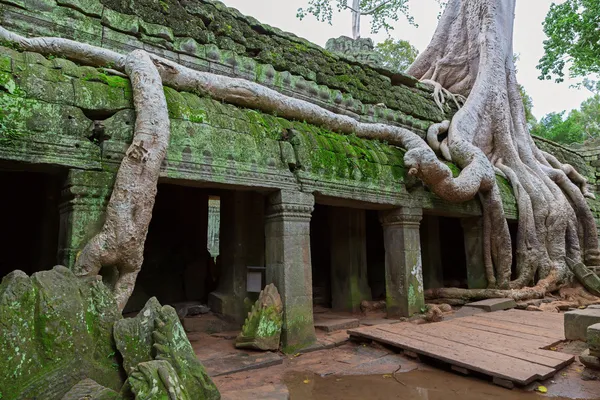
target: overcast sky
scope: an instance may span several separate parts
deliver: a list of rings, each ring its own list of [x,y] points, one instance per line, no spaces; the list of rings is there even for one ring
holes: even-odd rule
[[[547,113],[578,108],[581,102],[591,95],[586,89],[577,90],[568,87],[575,81],[567,81],[558,85],[552,81],[541,81],[537,79],[539,72],[535,67],[543,54],[543,42],[545,38],[542,27],[542,23],[553,0],[518,0],[515,23],[515,51],[521,55],[518,65],[518,79],[533,99],[534,105],[533,113],[538,119]],[[334,13],[333,25],[318,22],[313,16],[307,16],[302,22],[296,18],[297,8],[307,5],[307,0],[222,0],[226,4],[256,18],[260,21],[305,38],[321,46],[325,46],[327,39],[342,35],[351,36],[351,19],[349,13]],[[429,42],[437,25],[437,18],[439,7],[435,0],[412,0],[410,4],[412,14],[419,28],[409,25],[405,19],[400,19],[392,33],[393,37],[408,40],[422,52]],[[370,37],[376,42],[386,40],[386,33],[380,33],[374,36],[370,34],[370,26],[365,18],[362,28],[362,37]],[[565,0],[554,0],[559,3]]]

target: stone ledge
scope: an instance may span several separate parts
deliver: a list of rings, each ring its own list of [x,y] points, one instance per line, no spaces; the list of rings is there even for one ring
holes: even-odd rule
[[[600,323],[600,309],[589,309],[569,311],[564,314],[564,319],[565,337],[569,340],[575,340],[586,341],[588,327]]]

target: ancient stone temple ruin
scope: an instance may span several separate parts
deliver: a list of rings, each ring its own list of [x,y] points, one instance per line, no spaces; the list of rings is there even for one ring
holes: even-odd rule
[[[144,264],[125,312],[140,310],[153,295],[163,304],[192,300],[207,302],[213,311],[241,326],[249,310],[244,300],[274,282],[283,303],[282,349],[290,352],[314,341],[313,305],[345,311],[359,311],[362,300],[385,300],[388,316],[409,316],[422,310],[424,289],[442,287],[486,288],[487,284],[483,265],[481,205],[478,200],[453,205],[436,197],[403,167],[404,149],[382,142],[334,133],[312,125],[213,100],[202,93],[181,92],[165,86],[172,133],[145,248]],[[29,274],[60,264],[71,268],[84,243],[99,230],[118,166],[132,137],[134,116],[130,81],[111,69],[82,66],[62,58],[21,51],[17,46],[0,47],[0,179],[5,233],[1,242],[0,277],[17,268]],[[433,100],[432,89],[413,78],[324,49],[211,0],[141,0],[128,2],[112,0],[0,0],[0,26],[29,37],[52,36],[72,39],[124,53],[140,48],[193,69],[254,81],[284,94],[366,122],[377,122],[405,127],[422,136],[430,125],[450,118],[456,110],[451,103],[441,110]],[[594,158],[536,137],[536,145],[577,168],[594,185],[596,181]],[[512,232],[516,234],[516,203],[507,180],[497,177]],[[592,209],[596,214],[600,209],[592,200]]]

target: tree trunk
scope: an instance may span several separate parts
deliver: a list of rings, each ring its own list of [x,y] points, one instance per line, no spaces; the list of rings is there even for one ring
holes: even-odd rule
[[[356,40],[360,39],[360,26],[361,12],[360,8],[361,8],[360,4],[361,0],[353,0],[352,13],[352,29],[353,39]]]
[[[434,295],[446,298],[512,297],[516,299],[542,296],[568,282],[573,277],[566,265],[565,257],[584,261],[588,265],[598,265],[600,261],[595,221],[584,196],[593,196],[588,190],[586,180],[569,165],[562,165],[552,156],[542,152],[537,148],[528,131],[523,104],[517,85],[512,47],[515,0],[451,0],[442,17],[431,43],[409,69],[408,73],[435,86],[437,95],[443,99],[450,92],[467,99],[447,128],[442,126],[428,136],[431,146],[462,168],[487,169],[491,167],[506,176],[513,188],[517,201],[519,213],[516,260],[518,278],[510,283],[512,256],[510,250],[510,236],[495,182],[492,188],[481,186],[478,190],[484,208],[485,258],[490,287],[520,289],[511,291],[446,289],[436,290]],[[485,159],[472,159],[473,146],[485,155]]]

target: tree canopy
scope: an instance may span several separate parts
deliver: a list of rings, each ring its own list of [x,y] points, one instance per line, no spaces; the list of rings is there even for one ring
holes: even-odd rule
[[[419,53],[416,47],[412,45],[406,40],[394,40],[390,38],[376,45],[376,51],[382,56],[384,64],[389,69],[400,72],[404,72],[415,60]]]
[[[371,27],[371,33],[375,34],[382,30],[388,33],[393,30],[392,21],[398,21],[402,14],[408,19],[409,23],[414,24],[414,18],[409,14],[408,7],[408,0],[309,0],[307,8],[298,8],[297,17],[303,19],[306,15],[311,14],[315,16],[319,21],[331,24],[333,19],[334,7],[340,12],[345,11],[351,11],[353,19],[353,38],[356,39],[360,38],[360,17],[365,16],[371,16],[372,20]]]
[[[554,77],[557,82],[563,82],[566,67],[572,77],[583,77],[589,74],[600,74],[600,2],[596,0],[567,0],[561,4],[552,4],[544,23],[544,31],[549,38],[544,43],[545,54],[539,62],[538,68],[541,72],[540,79],[550,79]]]
[[[571,111],[565,118],[566,111],[558,113],[551,113],[543,117],[538,124],[533,127],[531,133],[563,144],[580,143],[589,139],[600,137],[600,94],[597,93],[592,97],[584,101],[581,105],[580,109]]]

